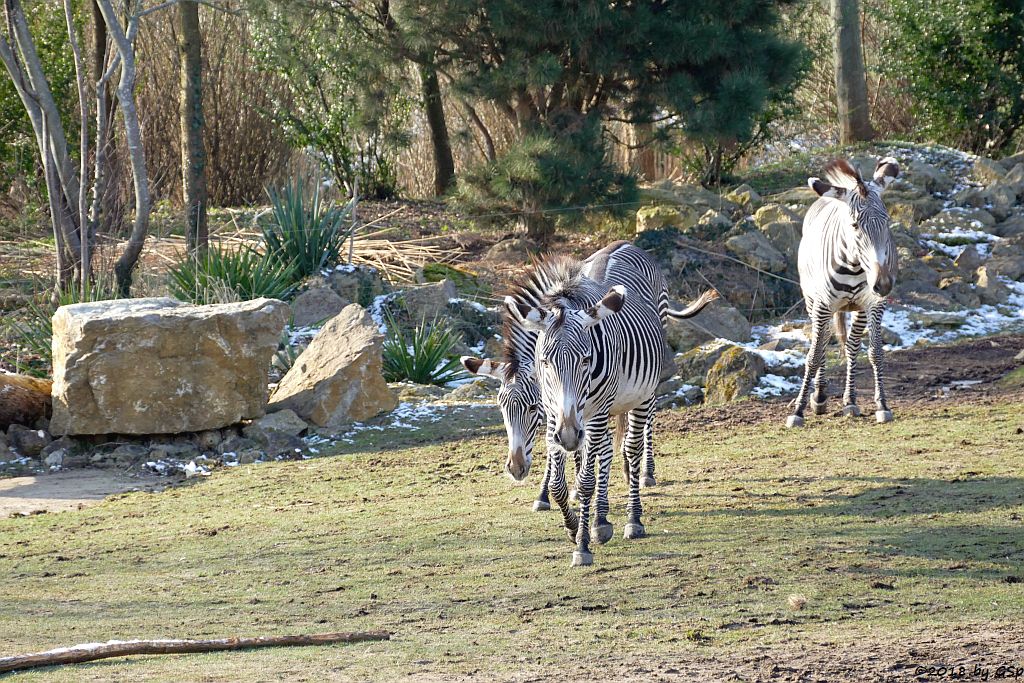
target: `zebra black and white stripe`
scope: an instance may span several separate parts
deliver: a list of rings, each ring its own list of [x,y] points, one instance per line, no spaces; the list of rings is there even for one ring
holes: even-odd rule
[[[872,180],[866,182],[846,160],[835,160],[825,167],[825,181],[810,177],[807,184],[820,196],[805,217],[799,251],[800,284],[812,325],[811,343],[802,384],[786,426],[792,427],[804,425],[804,410],[809,399],[816,415],[826,413],[826,389],[822,374],[826,345],[830,335],[829,322],[833,323],[847,362],[843,414],[856,417],[861,413],[856,403],[855,375],[857,358],[865,328],[870,333],[868,356],[874,373],[877,422],[889,422],[893,417],[886,400],[883,383],[883,347],[881,323],[887,297],[894,286],[898,270],[898,258],[890,227],[890,218],[881,198],[882,192],[900,174],[896,159],[888,157],[878,161]],[[847,335],[846,315],[852,312],[852,322]],[[815,387],[814,396],[809,396],[812,379]]]
[[[584,275],[582,263],[566,258],[543,261],[536,268],[559,285],[535,306],[520,304],[511,297],[508,301],[509,313],[525,327],[539,332],[534,363],[546,417],[550,475],[550,495],[562,512],[565,527],[576,544],[573,565],[592,564],[589,521],[591,503],[596,491],[595,532],[598,542],[611,538],[612,526],[607,520],[607,491],[612,451],[609,417],[629,412],[629,429],[623,444],[630,464],[630,490],[624,537],[638,538],[644,535],[639,488],[643,433],[654,405],[654,391],[660,379],[663,361],[664,331],[652,296],[630,296],[622,285],[607,287]],[[581,462],[576,478],[579,514],[570,508],[565,477],[565,452],[581,452]]]

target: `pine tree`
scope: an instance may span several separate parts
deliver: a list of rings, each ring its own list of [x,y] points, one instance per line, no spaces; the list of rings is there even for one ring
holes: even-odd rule
[[[526,3],[515,0],[451,0],[442,4],[421,0],[404,3],[394,13],[409,44],[437,50],[437,68],[451,75],[460,94],[493,101],[517,128],[520,140],[497,159],[466,175],[461,181],[463,197],[493,207],[506,205],[520,212],[531,236],[544,238],[550,235],[558,209],[581,202],[614,204],[631,198],[632,179],[614,171],[609,163],[603,123],[615,120],[654,124],[662,136],[675,129],[715,147],[748,139],[762,113],[773,100],[792,90],[802,66],[802,48],[778,35],[778,0],[608,2],[539,0]]]

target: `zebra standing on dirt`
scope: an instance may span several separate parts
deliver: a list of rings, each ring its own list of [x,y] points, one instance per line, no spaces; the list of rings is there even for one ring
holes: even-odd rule
[[[802,426],[812,377],[815,385],[814,395],[809,399],[816,415],[826,413],[826,393],[822,373],[830,319],[834,319],[838,340],[847,362],[843,415],[855,417],[861,415],[856,400],[855,377],[856,361],[865,327],[870,335],[868,356],[874,372],[876,420],[881,423],[892,421],[892,413],[887,404],[883,386],[883,347],[881,323],[887,296],[893,288],[898,271],[898,258],[890,227],[890,218],[880,195],[899,175],[899,166],[895,159],[887,157],[878,162],[872,181],[864,181],[857,170],[845,160],[831,161],[824,170],[826,181],[811,177],[807,184],[820,196],[805,216],[799,251],[799,270],[801,287],[812,326],[811,344],[799,393],[794,403],[795,409],[786,422],[788,428]],[[847,337],[846,312],[852,312],[852,323]]]
[[[466,369],[476,374],[492,376],[501,381],[498,397],[509,441],[509,455],[505,468],[506,473],[516,481],[523,479],[529,471],[536,431],[543,420],[540,392],[534,376],[534,358],[538,332],[524,327],[514,316],[506,315],[504,331],[504,361],[463,357],[462,362]],[[682,319],[694,317],[719,295],[713,290],[708,291],[683,310],[670,310],[666,284],[660,269],[646,252],[626,241],[619,241],[609,245],[587,258],[583,263],[583,273],[599,283],[624,285],[632,296],[644,296],[656,301],[663,327],[669,318]],[[506,305],[537,306],[542,298],[557,285],[544,279],[550,272],[535,269],[522,285],[514,289]],[[642,488],[656,486],[653,451],[653,414],[644,429],[644,467],[640,484]],[[534,511],[550,510],[548,486],[551,470],[547,466],[538,496],[534,504]],[[621,414],[616,431],[616,440],[620,442],[626,429],[626,416]],[[627,483],[629,478],[628,461],[624,456],[623,465]],[[598,501],[598,509],[607,509],[607,499]]]
[[[590,546],[590,506],[596,487],[599,501],[606,498],[612,452],[609,416],[629,412],[623,450],[630,463],[630,490],[624,538],[640,538],[646,533],[641,521],[640,472],[645,428],[654,406],[654,391],[660,379],[663,361],[664,333],[653,296],[628,296],[624,286],[614,285],[610,290],[583,274],[583,266],[579,261],[563,258],[543,261],[536,268],[559,286],[544,296],[539,306],[521,305],[511,300],[508,312],[526,328],[539,332],[535,356],[535,367],[547,424],[551,496],[562,511],[565,528],[576,544],[573,566],[593,564]],[[576,478],[579,514],[570,509],[565,476],[565,452],[581,451],[582,458]],[[597,509],[595,533],[599,542],[611,539],[612,525],[606,521],[607,509]]]

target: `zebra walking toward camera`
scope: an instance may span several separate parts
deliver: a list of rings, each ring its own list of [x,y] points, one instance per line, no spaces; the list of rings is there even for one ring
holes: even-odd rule
[[[528,474],[537,429],[544,421],[543,409],[540,403],[540,391],[534,376],[534,358],[538,332],[524,327],[513,315],[505,315],[503,360],[495,360],[463,357],[462,361],[467,370],[476,374],[493,376],[501,382],[498,397],[509,441],[509,454],[504,471],[512,478],[520,481]],[[656,303],[663,326],[669,318],[684,319],[693,317],[718,296],[714,290],[708,291],[682,311],[669,309],[666,283],[658,266],[646,252],[625,241],[610,244],[583,261],[583,273],[594,280],[610,284],[622,284],[634,296],[643,296]],[[535,269],[510,295],[516,306],[537,306],[545,296],[556,289],[558,284],[547,279],[552,275],[551,269]],[[645,487],[655,486],[653,447],[653,413],[643,429],[644,462],[640,486]],[[546,467],[540,491],[534,505],[534,511],[550,510],[548,486],[551,469]],[[627,429],[627,418],[624,414],[617,417],[616,441],[621,441]],[[629,482],[628,459],[623,456],[623,469]],[[599,508],[607,509],[606,494],[599,502]]]
[[[857,358],[865,328],[869,334],[868,358],[873,370],[875,387],[876,419],[879,423],[892,421],[883,386],[883,347],[881,323],[887,297],[894,286],[898,270],[897,252],[890,228],[890,217],[881,199],[882,192],[899,176],[899,166],[895,159],[887,157],[878,162],[871,181],[865,181],[854,167],[844,160],[831,161],[824,169],[825,181],[811,177],[807,184],[820,196],[805,216],[798,256],[800,283],[812,327],[811,343],[802,384],[787,423],[788,427],[804,426],[804,410],[809,399],[815,414],[826,413],[826,389],[822,374],[830,321],[834,323],[841,350],[847,362],[843,414],[854,417],[861,415],[856,400],[855,375]],[[852,321],[847,335],[846,312],[852,312]],[[815,393],[809,396],[812,379]]]
[[[654,390],[660,380],[663,360],[664,333],[653,297],[630,296],[621,284],[609,288],[584,275],[582,263],[569,259],[551,259],[536,266],[559,286],[545,295],[538,306],[520,304],[510,297],[508,301],[509,314],[525,328],[539,332],[535,356],[535,371],[546,416],[550,475],[550,495],[562,512],[565,529],[576,544],[573,565],[591,565],[589,510],[596,490],[598,497],[594,532],[599,542],[608,541],[614,531],[607,519],[607,489],[612,453],[609,417],[629,412],[628,427],[623,449],[630,462],[630,490],[624,538],[638,538],[644,536],[639,490],[644,429],[654,405]],[[565,452],[581,453],[580,467],[576,477],[579,515],[570,508],[565,477]]]

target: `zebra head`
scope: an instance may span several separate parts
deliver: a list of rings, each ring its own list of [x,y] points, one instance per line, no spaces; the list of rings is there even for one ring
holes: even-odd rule
[[[844,226],[846,243],[853,251],[857,261],[864,269],[870,290],[878,297],[886,297],[893,288],[898,270],[898,263],[895,244],[890,229],[890,217],[881,199],[882,193],[899,175],[899,164],[893,157],[885,157],[877,163],[872,180],[866,182],[850,163],[841,159],[833,161],[826,165],[824,172],[827,182],[814,177],[808,179],[808,184],[819,196],[833,198],[845,204],[848,210],[850,221]]]
[[[501,382],[498,399],[508,437],[509,451],[505,467],[506,474],[515,481],[521,481],[528,475],[532,461],[532,454],[536,433],[542,418],[539,388],[530,368],[513,368],[510,363],[465,356],[460,359],[464,367],[471,373],[493,377]]]
[[[620,311],[625,299],[625,288],[617,284],[597,303],[585,310],[572,308],[563,302],[557,303],[548,309],[520,304],[510,298],[505,300],[511,315],[524,326],[541,332],[537,345],[537,375],[544,411],[554,418],[554,442],[566,451],[575,452],[583,441],[583,416],[593,374],[594,340],[592,329],[605,318]]]

